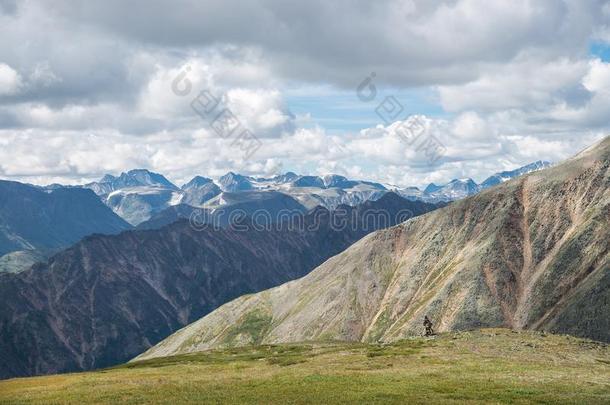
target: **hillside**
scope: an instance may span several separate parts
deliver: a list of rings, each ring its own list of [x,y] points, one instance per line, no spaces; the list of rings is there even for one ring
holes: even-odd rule
[[[0,180],[0,256],[14,251],[55,249],[68,246],[93,233],[114,234],[132,228],[124,221],[103,204],[92,191],[75,188],[62,188],[46,191],[38,187],[22,183]]]
[[[444,334],[431,339],[416,338],[385,345],[353,343],[317,343],[263,346],[211,351],[139,362],[101,371],[0,381],[0,404],[19,404],[144,403],[148,404],[187,403],[271,403],[275,404],[334,403],[427,403],[577,403],[600,404],[609,402],[610,348],[604,344],[563,336],[527,332],[519,333],[497,329]]]
[[[404,218],[400,214],[419,215],[435,208],[432,204],[408,201],[394,194],[388,194],[381,199],[358,207],[335,212],[320,208],[306,216],[299,216],[301,224],[282,223],[269,229],[248,226],[236,229],[193,228],[185,219],[158,230],[130,231],[114,236],[91,236],[52,257],[49,261],[17,274],[0,274],[0,378],[103,367],[127,361],[177,330],[238,296],[263,290],[303,276],[328,258],[340,252],[369,232],[397,223]],[[369,223],[369,214],[379,211],[389,213],[391,222]]]
[[[173,335],[138,358],[142,359],[191,352],[217,347],[315,340],[336,340],[374,342],[389,342],[421,333],[423,316],[428,314],[440,332],[485,327],[548,330],[610,342],[610,137],[560,165],[507,182],[474,196],[386,230],[371,234],[341,254],[332,258],[305,277],[259,294],[245,296],[231,302]]]

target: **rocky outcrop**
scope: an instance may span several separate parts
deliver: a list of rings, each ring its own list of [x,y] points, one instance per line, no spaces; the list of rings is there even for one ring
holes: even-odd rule
[[[517,329],[532,329],[571,334],[610,342],[610,137],[601,142],[560,165],[513,180],[394,227],[369,235],[339,255],[332,258],[303,278],[263,292],[234,300],[168,338],[138,358],[141,359],[195,351],[215,347],[251,344],[333,339],[356,341],[394,341],[423,331],[422,322],[425,315],[431,318],[437,332],[499,326]]]

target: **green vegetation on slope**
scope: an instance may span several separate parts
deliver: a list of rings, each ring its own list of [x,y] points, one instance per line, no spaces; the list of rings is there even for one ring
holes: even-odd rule
[[[243,320],[228,331],[225,339],[227,343],[234,343],[239,340],[242,335],[246,335],[247,341],[253,342],[255,344],[260,344],[265,332],[268,329],[272,319],[271,315],[268,315],[259,310],[255,310],[246,314]]]
[[[480,331],[444,334],[431,339],[417,338],[386,345],[351,343],[318,343],[257,346],[210,351],[142,361],[94,372],[16,379],[0,382],[0,404],[39,403],[270,403],[461,403],[465,402],[536,403],[610,403],[610,348],[605,344],[564,336],[548,335],[532,332],[514,332],[502,329],[485,329]]]

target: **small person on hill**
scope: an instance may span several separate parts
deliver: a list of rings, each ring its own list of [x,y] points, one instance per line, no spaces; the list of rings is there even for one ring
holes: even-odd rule
[[[434,332],[432,326],[433,325],[429,318],[426,316],[425,315],[423,324],[425,328],[425,336],[429,336],[434,335]]]

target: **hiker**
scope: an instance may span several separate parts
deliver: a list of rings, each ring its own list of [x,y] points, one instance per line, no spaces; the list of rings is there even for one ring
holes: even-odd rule
[[[423,324],[425,328],[425,336],[429,336],[434,335],[434,332],[432,327],[432,323],[428,317],[426,316],[425,315]]]

